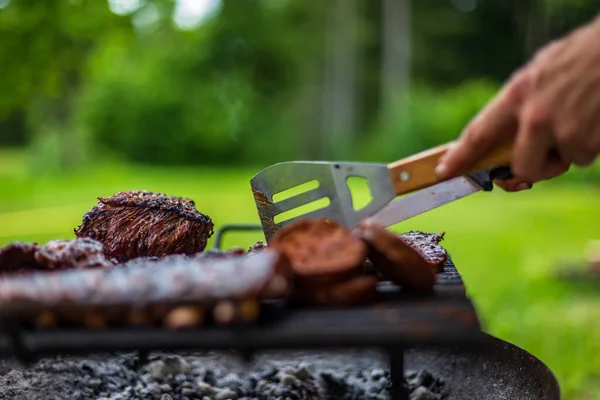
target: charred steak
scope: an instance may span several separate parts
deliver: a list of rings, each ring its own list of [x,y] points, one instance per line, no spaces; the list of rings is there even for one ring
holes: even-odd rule
[[[437,273],[441,272],[448,257],[447,251],[441,246],[439,244],[443,239],[445,234],[443,233],[420,232],[416,231],[410,231],[400,235],[399,238],[405,243],[409,245],[419,252],[435,271]]]
[[[139,257],[160,257],[172,254],[193,254],[204,250],[208,240],[213,233],[213,223],[210,217],[199,212],[196,208],[193,200],[153,192],[139,191],[120,192],[108,198],[99,198],[99,203],[84,215],[82,223],[75,231],[76,237],[90,237],[102,243],[107,257],[114,258],[120,262]]]

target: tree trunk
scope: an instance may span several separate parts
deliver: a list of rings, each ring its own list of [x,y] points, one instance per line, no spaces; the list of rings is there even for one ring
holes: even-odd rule
[[[551,37],[551,30],[550,15],[546,9],[543,1],[537,0],[532,0],[528,1],[518,2],[515,5],[515,10],[517,22],[524,43],[523,52],[526,59],[530,58],[535,54],[537,50],[549,41]]]
[[[326,140],[329,156],[335,158],[346,156],[354,138],[356,122],[356,100],[357,30],[357,16],[358,0],[331,0],[330,13],[327,23],[324,68],[322,135]]]
[[[407,118],[406,105],[403,101],[404,96],[408,95],[410,84],[411,20],[411,11],[410,0],[383,0],[382,14],[382,43],[383,41],[381,80],[381,101],[383,122],[386,126],[391,123],[398,112]]]

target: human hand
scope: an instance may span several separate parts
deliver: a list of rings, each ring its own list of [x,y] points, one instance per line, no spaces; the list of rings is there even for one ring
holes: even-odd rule
[[[436,172],[441,179],[462,175],[487,151],[505,140],[513,142],[513,156],[511,167],[515,178],[505,181],[497,181],[498,185],[509,191],[528,189],[533,183],[558,176],[566,172],[571,165],[587,166],[594,162],[600,150],[600,18],[575,30],[567,36],[542,48],[527,65],[515,73],[498,94],[467,126],[458,140],[441,159]]]

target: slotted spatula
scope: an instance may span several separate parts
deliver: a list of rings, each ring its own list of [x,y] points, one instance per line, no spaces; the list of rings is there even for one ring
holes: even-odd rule
[[[301,218],[311,218],[324,217],[338,222],[352,229],[363,219],[373,215],[396,197],[405,194],[441,183],[434,171],[439,159],[448,150],[449,143],[389,164],[310,161],[299,161],[278,163],[264,169],[251,179],[251,185],[258,212],[267,242],[281,228]],[[469,170],[468,174],[480,173],[501,165],[510,165],[512,146],[507,143],[492,150]],[[352,176],[365,179],[371,193],[372,199],[366,206],[358,210],[353,209],[352,196],[346,180]],[[330,204],[323,208],[313,211],[276,223],[275,218],[283,213],[323,198],[329,198]],[[273,196],[277,194],[314,180],[318,181],[318,187],[277,202],[273,202]]]

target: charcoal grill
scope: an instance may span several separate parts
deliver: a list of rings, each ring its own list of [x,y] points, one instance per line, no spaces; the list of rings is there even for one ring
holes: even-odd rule
[[[280,349],[310,349],[381,348],[389,355],[393,399],[409,399],[403,383],[405,368],[420,364],[447,378],[455,394],[449,398],[497,399],[492,393],[528,393],[528,397],[511,396],[510,399],[559,399],[559,387],[551,371],[541,362],[522,350],[483,333],[474,307],[467,295],[460,275],[450,257],[437,279],[434,295],[420,296],[406,294],[390,283],[380,283],[379,290],[382,294],[382,301],[374,305],[360,307],[319,309],[291,308],[278,302],[265,303],[259,323],[253,326],[219,327],[205,327],[181,331],[168,331],[158,328],[113,328],[105,330],[63,329],[37,331],[27,330],[7,316],[2,316],[3,331],[0,335],[0,355],[15,357],[26,365],[42,357],[63,354],[84,354],[109,351],[139,351],[142,363],[151,350],[236,350],[248,361],[256,351]],[[508,378],[508,390],[491,385],[485,396],[467,397],[474,390],[484,394],[478,382],[491,379],[489,372]],[[220,249],[224,234],[233,231],[263,230],[259,225],[227,225],[216,233],[214,247]],[[515,377],[514,369],[525,371],[525,383]],[[526,392],[522,387],[526,382],[532,389]],[[453,377],[458,373],[463,383]]]

